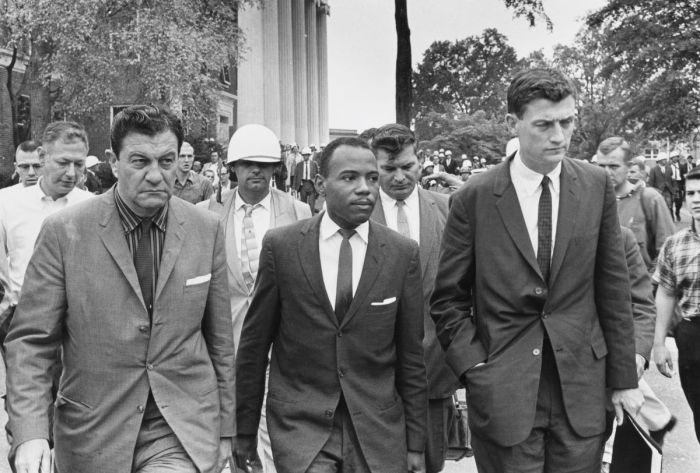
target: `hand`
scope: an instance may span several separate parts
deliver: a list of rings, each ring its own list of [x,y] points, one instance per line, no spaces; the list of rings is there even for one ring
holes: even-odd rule
[[[232,455],[233,447],[233,439],[229,437],[225,437],[220,439],[216,467],[215,471],[220,472],[226,467],[227,463],[230,465],[231,470],[233,470],[233,459]]]
[[[17,473],[51,473],[50,466],[50,449],[47,439],[33,439],[24,442],[18,446],[15,456],[15,468]]]
[[[425,473],[424,453],[420,452],[414,452],[408,451],[407,456],[408,472]]]
[[[637,375],[638,381],[643,376],[645,369],[646,364],[646,360],[642,355],[636,354],[636,361]]]
[[[249,471],[248,467],[249,463],[255,460],[257,453],[257,435],[240,435],[235,438],[235,460],[237,468],[243,471]]]
[[[637,415],[644,402],[643,393],[637,388],[632,389],[612,390],[612,401],[618,425],[622,425],[624,418],[624,410],[633,415]]]
[[[655,345],[653,349],[653,358],[659,372],[665,376],[671,379],[673,369],[674,369],[672,357],[670,351],[666,348],[665,343],[661,345]]]

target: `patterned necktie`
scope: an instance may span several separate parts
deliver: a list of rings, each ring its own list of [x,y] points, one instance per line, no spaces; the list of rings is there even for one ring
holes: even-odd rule
[[[539,201],[538,214],[538,242],[537,261],[544,279],[546,283],[549,283],[549,278],[551,258],[552,222],[552,200],[549,186],[550,178],[545,175],[542,180],[541,185],[542,189]]]
[[[340,325],[353,299],[352,276],[352,249],[349,240],[356,232],[352,229],[339,229],[338,231],[343,238],[340,248],[339,255],[335,307],[335,313]]]
[[[134,263],[144,302],[148,311],[149,315],[152,315],[153,291],[153,253],[151,243],[151,236],[152,218],[143,218],[140,223],[141,229],[141,233],[134,259]]]
[[[397,212],[397,228],[399,233],[407,238],[411,238],[410,227],[409,227],[407,215],[405,209],[406,204],[404,200],[396,200]]]
[[[261,207],[261,204],[243,204],[245,215],[244,214],[241,236],[241,264],[243,277],[249,291],[252,291],[255,281],[258,269],[260,249],[258,247],[255,236],[255,231],[251,213],[257,208]]]

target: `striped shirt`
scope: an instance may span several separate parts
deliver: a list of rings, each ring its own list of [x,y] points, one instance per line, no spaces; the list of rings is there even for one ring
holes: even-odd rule
[[[669,292],[676,295],[682,314],[684,318],[692,318],[700,316],[700,237],[693,228],[688,228],[674,234],[666,240],[659,255],[656,269],[653,276],[653,280]]]
[[[135,214],[126,204],[119,195],[117,188],[115,187],[114,193],[116,205],[121,223],[132,258],[135,258],[139,240],[141,238],[142,230],[140,224],[143,218]],[[164,244],[166,230],[168,205],[166,203],[153,217],[153,224],[150,231],[151,243],[154,258],[153,261],[153,278],[154,288],[158,278],[160,261]]]

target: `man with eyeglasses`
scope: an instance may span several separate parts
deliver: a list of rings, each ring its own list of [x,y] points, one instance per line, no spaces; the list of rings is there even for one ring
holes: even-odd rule
[[[43,163],[38,149],[42,144],[38,141],[25,141],[20,144],[16,150],[15,159],[15,173],[18,179],[17,183],[0,191],[0,196],[8,197],[8,193],[19,189],[37,184],[38,180],[42,173]]]
[[[173,195],[174,195],[193,204],[207,200],[213,194],[214,189],[211,181],[205,177],[197,174],[192,169],[194,158],[194,149],[189,143],[183,142],[180,152],[177,166],[175,171],[176,177],[173,188]]]

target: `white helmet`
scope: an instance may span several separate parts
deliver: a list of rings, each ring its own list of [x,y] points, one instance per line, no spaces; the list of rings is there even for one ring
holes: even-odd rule
[[[242,160],[265,163],[278,163],[281,159],[280,145],[277,136],[268,128],[262,125],[256,124],[249,124],[241,127],[234,133],[229,142],[227,160],[227,164]]]
[[[311,155],[312,153],[312,151],[310,147],[304,147],[301,151],[301,155]]]

